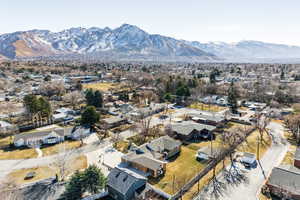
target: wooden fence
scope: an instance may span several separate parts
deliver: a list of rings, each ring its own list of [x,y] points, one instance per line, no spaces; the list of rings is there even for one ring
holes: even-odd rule
[[[231,153],[243,142],[246,140],[244,139],[236,143],[232,148],[228,149],[222,153],[215,159],[212,161],[198,174],[182,187],[181,190],[174,194],[170,199],[171,200],[175,200],[179,199],[188,191],[199,181],[209,172],[215,167],[217,166],[217,164],[227,157]],[[245,138],[249,136],[249,135],[257,128],[253,127],[246,133],[246,137]]]

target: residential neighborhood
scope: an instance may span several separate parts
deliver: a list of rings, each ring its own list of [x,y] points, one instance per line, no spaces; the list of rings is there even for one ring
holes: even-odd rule
[[[173,67],[167,72],[148,66],[152,73],[135,71],[135,67],[124,73],[125,64],[120,64],[110,69],[89,65],[91,70],[79,71],[75,74],[66,68],[57,68],[65,73],[60,75],[53,72],[31,71],[30,63],[19,62],[10,64],[15,68],[8,67],[8,63],[2,63],[1,74],[7,78],[2,78],[1,92],[3,97],[1,102],[0,145],[0,180],[8,184],[3,184],[3,191],[17,200],[14,195],[23,195],[22,199],[50,199],[54,196],[66,199],[113,199],[117,200],[146,199],[236,199],[244,193],[251,199],[274,199],[278,198],[299,199],[300,161],[300,151],[298,145],[299,93],[289,93],[298,82],[294,81],[284,89],[279,89],[274,93],[271,88],[257,88],[257,92],[244,86],[257,83],[257,79],[252,79],[246,74],[233,81],[225,81],[229,70],[225,66],[222,72],[203,67],[203,71],[195,72],[179,66]],[[78,181],[80,177],[91,178],[91,185],[82,185],[82,190],[75,194],[74,181]],[[53,193],[30,192],[33,187],[43,187],[52,187]],[[291,65],[287,71],[286,77],[298,68]],[[200,72],[207,73],[206,77],[192,75]],[[281,85],[276,78],[269,77],[270,81],[274,81]],[[18,190],[12,189],[10,185],[23,189]],[[214,78],[214,73],[218,73],[218,78]],[[88,187],[96,187],[92,192]],[[244,71],[250,66],[245,64]],[[179,77],[178,73],[184,74]]]

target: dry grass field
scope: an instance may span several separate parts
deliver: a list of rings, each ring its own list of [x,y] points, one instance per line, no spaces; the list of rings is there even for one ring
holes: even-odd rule
[[[198,103],[194,103],[192,104],[188,107],[195,109],[206,111],[214,112],[218,112],[222,111],[226,109],[226,107],[222,107],[217,105],[210,104]]]
[[[26,169],[22,169],[16,170],[10,173],[7,177],[7,178],[13,182],[18,185],[20,185],[37,181],[49,178],[54,177],[58,174],[59,174],[59,169],[55,167],[45,166],[41,166],[39,167],[32,168]],[[71,175],[73,173],[77,170],[81,170],[87,168],[87,160],[86,156],[80,156],[74,158],[70,160],[67,166],[67,175]],[[36,173],[35,177],[32,178],[27,180],[24,180],[25,176],[30,172],[34,172]]]
[[[101,91],[106,92],[110,90],[116,89],[118,88],[118,84],[110,83],[103,83],[105,82],[101,83],[100,82],[98,83],[93,83],[83,84],[83,88],[86,89],[100,90]]]

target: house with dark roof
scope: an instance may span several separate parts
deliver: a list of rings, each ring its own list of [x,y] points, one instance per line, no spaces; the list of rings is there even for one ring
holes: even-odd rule
[[[300,200],[300,169],[294,166],[290,165],[282,165],[274,168],[266,184],[272,194],[277,196],[280,197],[287,196],[290,198],[288,199]]]
[[[208,139],[214,138],[214,136],[213,132],[216,128],[215,126],[197,123],[193,121],[184,121],[184,122],[172,124],[171,127],[173,134],[174,132],[175,137],[181,140],[187,141],[191,140]]]
[[[116,200],[130,200],[134,199],[137,194],[138,190],[142,190],[146,187],[147,178],[136,173],[128,169],[124,168],[121,169],[116,167],[116,168],[112,169],[108,176],[108,180],[107,185],[108,192],[111,197]]]
[[[273,168],[272,172],[266,183],[266,185],[268,188],[271,194],[275,195],[281,198],[300,200],[300,175],[299,158],[300,150],[298,146],[294,158],[294,165],[282,165],[278,167]]]
[[[136,169],[146,174],[147,176],[158,177],[164,174],[166,169],[166,160],[174,156],[180,152],[181,146],[181,142],[172,138],[168,136],[164,136],[151,141],[151,142],[144,144],[139,147],[134,148],[127,154],[122,157],[122,163],[128,166]]]

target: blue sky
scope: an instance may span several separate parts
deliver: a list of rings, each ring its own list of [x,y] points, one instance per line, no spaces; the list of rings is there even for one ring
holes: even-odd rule
[[[107,26],[114,28],[119,26],[124,23],[136,25],[150,33],[156,33],[173,37],[178,39],[195,40],[203,42],[210,41],[216,41],[235,42],[241,40],[258,40],[268,42],[291,44],[300,45],[300,0],[184,0],[78,0],[2,0],[0,8],[0,33],[4,33],[32,29],[48,29],[54,31],[58,31],[72,27],[103,27]]]

